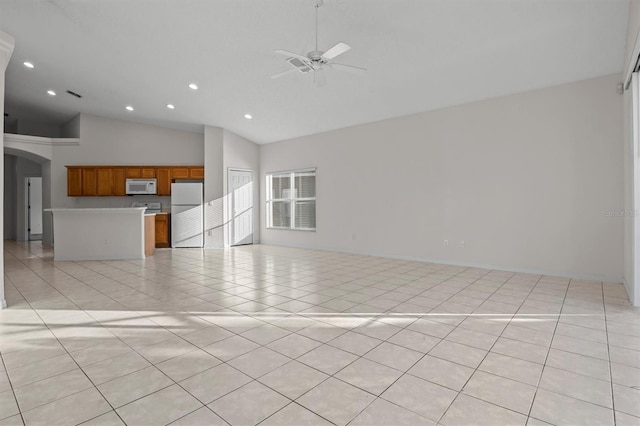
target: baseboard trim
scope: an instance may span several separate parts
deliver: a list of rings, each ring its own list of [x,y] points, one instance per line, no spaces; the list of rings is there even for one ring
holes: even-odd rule
[[[7,308],[7,303],[5,299],[1,299],[3,300],[0,300],[0,309],[4,309]]]
[[[366,256],[380,257],[393,259],[414,261],[441,264],[451,266],[456,266],[496,270],[518,273],[553,276],[578,280],[593,281],[599,281],[605,283],[619,284],[623,282],[623,277],[616,277],[555,271],[539,269],[520,268],[511,266],[468,262],[455,262],[444,259],[430,258],[425,258],[379,253],[352,251],[340,249],[319,247],[313,247],[282,244],[274,242],[262,241],[260,244],[264,245],[325,251]]]

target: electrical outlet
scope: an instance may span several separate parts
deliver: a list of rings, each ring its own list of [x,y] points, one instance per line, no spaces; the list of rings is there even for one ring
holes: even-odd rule
[[[449,240],[444,240],[443,243],[444,246],[448,246],[449,244]]]
[[[459,247],[464,248],[465,246],[465,241],[463,240],[462,239],[459,243]]]
[[[356,234],[352,234],[351,237],[351,239],[355,241],[357,238]]]

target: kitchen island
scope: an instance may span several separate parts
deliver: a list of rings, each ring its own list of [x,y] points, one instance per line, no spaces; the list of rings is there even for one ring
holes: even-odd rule
[[[130,208],[55,208],[45,210],[53,213],[54,242],[54,260],[59,261],[90,260],[122,260],[145,259],[145,207],[132,207]]]

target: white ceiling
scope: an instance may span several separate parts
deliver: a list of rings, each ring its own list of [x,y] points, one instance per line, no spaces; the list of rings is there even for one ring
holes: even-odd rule
[[[288,69],[285,58],[273,53],[274,48],[304,53],[314,48],[314,11],[312,0],[0,0],[0,28],[16,38],[16,49],[7,70],[6,110],[16,116],[26,115],[38,120],[62,122],[81,112],[202,132],[202,124],[224,127],[260,144],[393,117],[610,74],[622,71],[629,0],[326,0],[320,11],[320,50],[324,50],[341,40],[353,47],[338,62],[366,67],[369,71],[364,77],[328,69],[328,86],[316,89],[310,75],[293,74],[273,81],[269,76]],[[83,95],[81,101],[63,93],[67,88]],[[187,88],[188,82],[197,82],[200,88],[196,93]],[[37,67],[29,71],[21,63],[31,60]],[[58,97],[47,96],[47,89],[57,90]],[[135,106],[133,114],[123,109],[128,104]],[[168,102],[177,106],[172,112],[165,107]],[[244,113],[252,113],[254,120],[245,120]]]

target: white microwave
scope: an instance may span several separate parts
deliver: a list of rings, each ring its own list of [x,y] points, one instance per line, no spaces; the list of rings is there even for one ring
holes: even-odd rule
[[[157,194],[157,183],[156,179],[126,179],[126,195],[145,194]]]

